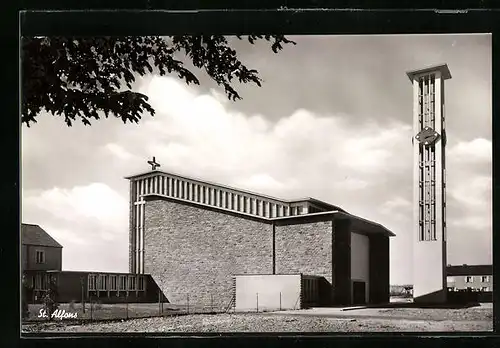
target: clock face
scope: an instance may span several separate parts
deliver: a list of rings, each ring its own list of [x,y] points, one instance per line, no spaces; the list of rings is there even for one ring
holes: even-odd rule
[[[422,145],[426,145],[426,146],[434,144],[439,138],[440,136],[437,132],[430,127],[426,127],[415,136],[415,137],[420,143]]]

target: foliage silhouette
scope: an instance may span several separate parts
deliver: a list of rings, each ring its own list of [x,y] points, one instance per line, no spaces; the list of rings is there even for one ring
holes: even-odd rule
[[[237,57],[237,52],[231,48],[225,36],[177,36],[165,37],[155,36],[151,37],[95,37],[91,38],[57,37],[23,37],[22,42],[21,55],[22,63],[21,122],[29,127],[43,110],[54,115],[63,116],[66,124],[70,127],[77,118],[86,125],[90,125],[92,119],[98,120],[103,116],[107,118],[111,114],[125,122],[139,122],[143,113],[148,112],[153,116],[156,112],[147,101],[147,96],[130,90],[137,74],[141,76],[150,73],[156,73],[160,75],[173,74],[188,84],[200,84],[198,79],[175,55],[185,55],[196,68],[203,69],[218,85],[223,87],[228,98],[233,101],[242,98],[233,86],[235,80],[241,83],[253,83],[261,87],[261,81],[256,70],[247,68]],[[246,38],[251,45],[258,40],[265,40],[271,44],[271,49],[277,54],[285,44],[296,43],[280,35],[251,35]]]

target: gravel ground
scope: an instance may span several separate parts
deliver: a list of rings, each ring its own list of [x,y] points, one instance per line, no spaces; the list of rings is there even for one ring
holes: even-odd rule
[[[418,318],[422,320],[445,321],[461,321],[465,320],[470,321],[493,321],[493,313],[492,308],[486,307],[487,308],[470,307],[472,308],[456,309],[445,309],[413,308],[385,309],[379,310],[380,315],[395,316],[405,316],[413,318]]]
[[[126,321],[91,323],[77,325],[61,322],[23,325],[23,332],[173,332],[364,332],[368,331],[377,332],[406,331],[426,332],[449,331],[491,331],[493,327],[492,318],[478,315],[475,320],[465,315],[463,314],[455,313],[446,318],[436,319],[429,317],[425,319],[419,316],[425,313],[414,312],[411,320],[370,318],[341,318],[306,316],[255,314],[186,315],[161,318],[134,319]],[[389,311],[399,311],[397,308]]]

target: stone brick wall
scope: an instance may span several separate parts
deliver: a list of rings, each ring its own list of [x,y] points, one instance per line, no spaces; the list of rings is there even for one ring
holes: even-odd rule
[[[328,282],[332,283],[332,216],[327,217],[318,217],[305,220],[299,224],[285,224],[285,222],[277,222],[275,229],[276,263],[276,274],[293,274],[302,273],[306,275],[312,275],[323,276]]]
[[[213,301],[214,307],[224,307],[228,305],[233,295],[233,274],[272,274],[272,225],[256,218],[248,218],[210,208],[199,208],[195,204],[179,202],[163,198],[148,198],[145,209],[145,273],[150,273],[171,303],[186,304],[189,296],[189,306],[211,306]]]

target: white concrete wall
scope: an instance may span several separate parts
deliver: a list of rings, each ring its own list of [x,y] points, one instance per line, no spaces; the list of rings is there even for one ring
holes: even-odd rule
[[[351,281],[364,281],[366,284],[366,303],[369,303],[369,237],[353,232],[351,234]],[[351,288],[351,299],[352,297],[352,286]]]
[[[413,237],[413,258],[414,262],[413,267],[413,276],[414,280],[413,295],[414,298],[422,297],[427,295],[436,294],[433,299],[424,299],[425,301],[436,302],[444,302],[446,299],[444,290],[446,286],[446,264],[444,264],[443,245],[441,240],[435,241],[419,241],[417,233]],[[440,237],[438,233],[438,238]]]
[[[257,296],[258,298],[258,311],[269,310],[280,310],[280,292],[281,294],[281,309],[299,309],[300,303],[298,300],[300,295],[301,275],[244,275],[240,276],[236,276],[236,298],[235,311],[257,311]]]

